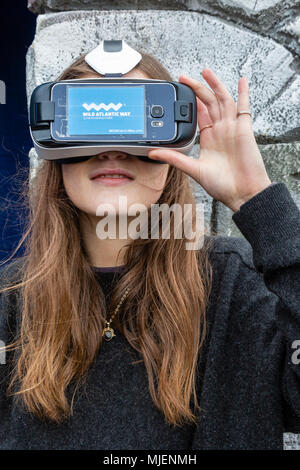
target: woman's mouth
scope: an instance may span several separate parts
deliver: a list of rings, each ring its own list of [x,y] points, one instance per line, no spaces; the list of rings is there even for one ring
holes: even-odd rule
[[[130,171],[124,168],[98,168],[93,171],[90,175],[90,180],[95,182],[99,184],[112,185],[112,186],[126,184],[131,182],[135,179],[135,175]]]
[[[121,174],[108,174],[104,175],[100,175],[92,179],[92,181],[102,184],[110,185],[114,185],[112,186],[128,183],[133,181],[133,179]]]

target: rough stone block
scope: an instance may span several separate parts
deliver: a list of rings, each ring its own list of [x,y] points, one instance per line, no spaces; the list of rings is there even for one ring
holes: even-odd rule
[[[288,433],[284,433],[284,450],[300,450],[300,434]]]
[[[282,182],[286,184],[299,208],[300,208],[300,143],[295,143],[293,144],[283,144],[259,146],[265,165],[267,171],[271,181]],[[216,211],[214,212],[213,225],[216,229],[217,233],[229,236],[243,236],[232,219],[233,212],[218,200],[216,203]]]

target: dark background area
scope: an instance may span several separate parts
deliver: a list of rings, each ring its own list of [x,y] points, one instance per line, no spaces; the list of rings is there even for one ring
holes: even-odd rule
[[[11,1],[0,1],[0,50],[1,54],[0,67],[0,80],[4,81],[6,86],[6,104],[0,104],[0,245],[0,261],[12,254],[18,243],[24,230],[27,215],[26,206],[22,207],[22,201],[20,191],[24,180],[28,178],[29,164],[28,152],[32,146],[28,125],[26,90],[26,78],[25,71],[27,50],[34,38],[36,23],[36,16],[28,10],[26,0],[15,0]],[[21,255],[23,250],[22,246],[13,257]]]

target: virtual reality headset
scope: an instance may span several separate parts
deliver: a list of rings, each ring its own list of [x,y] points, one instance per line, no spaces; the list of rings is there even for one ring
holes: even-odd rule
[[[60,163],[73,163],[86,160],[100,153],[118,150],[152,163],[166,163],[147,158],[149,150],[156,148],[174,149],[188,155],[194,144],[197,131],[197,106],[195,94],[191,88],[186,85],[172,81],[152,79],[122,78],[123,75],[136,66],[143,56],[130,47],[122,40],[104,41],[85,57],[85,61],[97,72],[104,75],[104,79],[87,78],[46,82],[36,87],[31,95],[29,120],[31,137],[38,157],[47,160],[54,160]]]

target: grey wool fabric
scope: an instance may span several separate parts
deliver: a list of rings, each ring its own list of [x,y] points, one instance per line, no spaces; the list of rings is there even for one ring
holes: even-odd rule
[[[285,184],[280,182],[271,185],[244,203],[232,217],[244,238],[219,236],[214,236],[210,256],[213,268],[213,284],[207,312],[208,331],[204,345],[199,354],[197,389],[201,410],[198,415],[197,425],[186,424],[182,427],[175,427],[167,423],[161,411],[155,407],[149,393],[147,373],[143,362],[133,363],[142,359],[118,331],[113,339],[102,344],[98,355],[89,371],[85,389],[79,389],[76,396],[73,416],[61,424],[40,420],[15,405],[13,398],[5,395],[11,363],[8,356],[5,364],[0,364],[0,449],[80,449],[129,450],[274,449],[283,449],[283,431],[300,432],[300,354],[295,346],[300,339],[300,212]],[[0,307],[0,339],[7,344],[14,337],[21,314],[14,293],[2,293]],[[122,268],[115,272],[94,268],[95,274],[102,285],[108,302],[112,287],[122,274]],[[2,280],[11,274],[17,260],[1,268]]]

